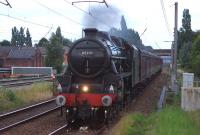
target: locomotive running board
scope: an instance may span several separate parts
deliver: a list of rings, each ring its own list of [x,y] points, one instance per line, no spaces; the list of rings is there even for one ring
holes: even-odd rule
[[[130,72],[126,72],[124,73],[118,74],[117,76],[124,78],[131,76],[133,74]]]

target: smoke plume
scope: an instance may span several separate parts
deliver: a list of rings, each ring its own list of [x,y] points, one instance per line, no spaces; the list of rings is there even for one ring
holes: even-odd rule
[[[121,14],[120,15],[120,10],[114,6],[108,5],[108,7],[100,5],[96,6],[91,6],[88,10],[91,15],[84,14],[83,19],[83,24],[87,27],[96,28],[100,30],[107,31],[109,31],[111,27],[115,27],[118,28],[120,24]]]

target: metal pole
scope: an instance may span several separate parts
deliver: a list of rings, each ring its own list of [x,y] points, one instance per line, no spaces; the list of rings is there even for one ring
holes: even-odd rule
[[[174,57],[174,68],[175,72],[174,70],[175,74],[175,78],[177,81],[177,44],[178,36],[177,29],[178,25],[177,27],[178,23],[177,24],[178,20],[178,4],[176,1],[175,6],[175,21],[174,36],[174,54],[175,52]]]
[[[174,39],[173,50],[172,48],[173,52],[173,59],[172,78],[171,77],[172,81],[172,90],[177,94],[178,87],[177,84],[177,43],[178,35],[177,31],[178,33],[177,29],[178,25],[177,27],[178,23],[177,24],[178,20],[178,4],[176,1],[175,6],[175,19],[174,34]]]
[[[174,70],[174,41],[172,41],[171,50],[171,54],[172,60],[171,64],[172,62],[171,70],[171,74],[173,74]]]

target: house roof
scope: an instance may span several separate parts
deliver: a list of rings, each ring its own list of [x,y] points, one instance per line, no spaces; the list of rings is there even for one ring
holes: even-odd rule
[[[0,47],[0,57],[7,57],[7,56],[10,51],[11,47],[1,46]]]
[[[20,47],[16,48],[12,48],[9,53],[7,57],[8,58],[20,59],[21,58],[29,59],[35,56],[36,52],[36,48],[30,47]]]
[[[41,53],[42,55],[46,55],[47,53],[47,51],[45,47],[33,48],[35,47],[10,47],[0,46],[0,57],[5,57],[9,58],[18,59],[22,58],[29,59],[35,56],[37,48]],[[65,46],[63,46],[64,52],[68,53],[68,52],[70,48],[71,47]]]
[[[42,55],[47,55],[47,49],[44,47],[39,47],[39,49]],[[67,53],[69,52],[70,47],[68,46],[63,46],[63,51]]]

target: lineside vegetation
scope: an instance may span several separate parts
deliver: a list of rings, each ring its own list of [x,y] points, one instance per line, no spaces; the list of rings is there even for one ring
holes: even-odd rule
[[[22,87],[21,89],[15,90],[7,88],[1,87],[0,90],[0,112],[6,111],[24,106],[32,103],[39,102],[43,100],[45,100],[51,98],[53,95],[53,87],[52,83],[48,82],[42,82],[33,84],[29,87]]]
[[[112,135],[196,135],[200,133],[200,110],[191,112],[186,112],[182,110],[179,106],[181,105],[176,103],[178,99],[179,101],[180,97],[181,96],[172,96],[170,95],[168,100],[169,104],[167,104],[161,112],[154,112],[146,116],[140,113],[134,113],[126,115],[122,118],[118,124],[112,130]]]

